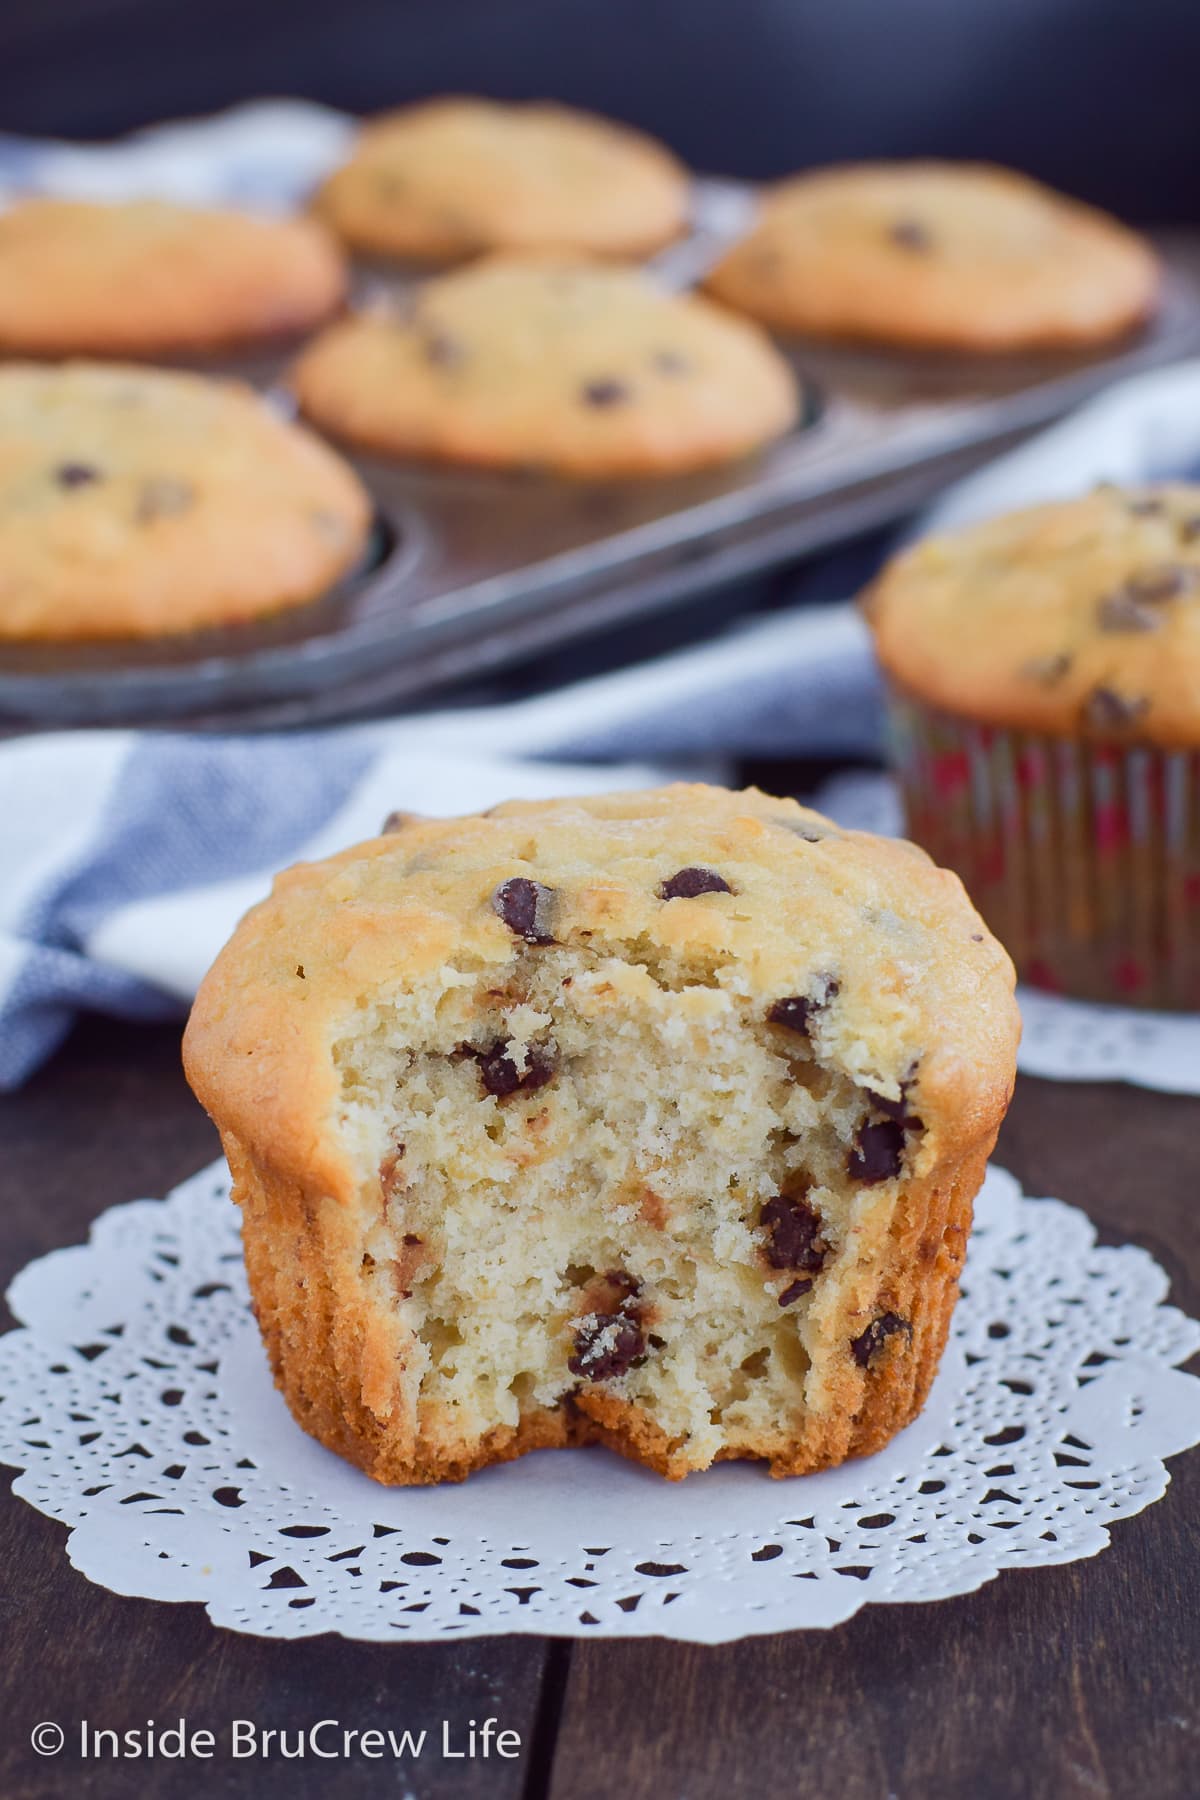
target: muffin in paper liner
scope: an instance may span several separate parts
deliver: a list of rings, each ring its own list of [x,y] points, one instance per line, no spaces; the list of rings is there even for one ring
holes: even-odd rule
[[[1034,985],[1085,999],[1175,1010],[1200,1010],[1200,750],[1105,743],[983,724],[929,706],[892,684],[888,698],[891,752],[902,788],[908,834],[939,863],[956,871],[989,926],[1006,946],[1022,978]]]

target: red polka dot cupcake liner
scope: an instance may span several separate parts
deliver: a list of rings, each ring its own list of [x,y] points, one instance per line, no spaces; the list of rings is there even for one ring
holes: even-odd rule
[[[956,871],[991,929],[1007,947],[1024,982],[1074,997],[1172,1010],[1200,1010],[1200,751],[1112,746],[986,726],[939,712],[894,691],[889,708],[892,751],[902,790],[908,835],[941,864]]]

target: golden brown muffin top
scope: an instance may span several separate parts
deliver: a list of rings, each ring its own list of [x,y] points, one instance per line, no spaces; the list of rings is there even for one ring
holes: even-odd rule
[[[154,199],[111,202],[39,198],[20,202],[0,215],[0,346],[20,354],[154,355],[167,352],[210,351],[297,333],[322,322],[342,304],[347,280],[343,254],[333,237],[314,219],[259,217],[231,210],[193,208]]]
[[[1052,502],[925,539],[893,559],[867,593],[865,605],[883,668],[900,687],[931,706],[981,723],[1102,742],[1186,748],[1200,744],[1200,485],[1182,483],[1139,489],[1101,488],[1080,498]]]
[[[582,111],[544,102],[516,104],[453,96],[410,106],[374,119],[363,131],[348,162],[328,179],[317,196],[317,210],[357,249],[400,257],[454,259],[497,248],[568,251],[635,258],[657,250],[684,229],[688,203],[688,177],[666,148],[631,128]]]
[[[837,166],[804,173],[767,190],[758,222],[719,262],[707,284],[718,297],[780,329],[851,339],[987,352],[1099,342],[1122,333],[1153,310],[1159,281],[1157,257],[1147,242],[1109,216],[1069,199],[1013,171],[988,165],[901,161]]]
[[[293,383],[305,413],[323,428],[382,453],[502,467],[538,468],[581,477],[637,476],[703,467],[737,457],[784,433],[797,417],[796,383],[790,367],[759,328],[698,297],[666,292],[637,270],[544,257],[496,255],[423,284],[410,307],[396,313],[380,311],[337,323],[306,347],[294,370]]]
[[[308,431],[287,421],[243,384],[142,367],[81,363],[55,365],[12,363],[0,367],[0,639],[81,639],[163,635],[255,617],[323,594],[363,556],[372,517],[369,497],[350,465]]]

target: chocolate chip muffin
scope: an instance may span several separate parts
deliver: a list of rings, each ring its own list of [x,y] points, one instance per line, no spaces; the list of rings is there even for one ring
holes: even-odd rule
[[[188,1078],[219,1126],[235,1180],[255,1308],[280,1386],[300,1424],[385,1483],[449,1480],[537,1447],[603,1442],[673,1479],[726,1458],[762,1458],[778,1476],[812,1470],[880,1447],[922,1407],[946,1339],[973,1203],[1012,1086],[1017,1029],[1011,966],[951,876],[910,845],[843,831],[793,802],[697,785],[595,798],[504,805],[479,818],[413,821],[324,863],[291,869],[241,925],[202,985],[185,1038]]]
[[[159,636],[248,619],[315,599],[364,557],[371,525],[372,504],[352,468],[310,433],[281,418],[247,386],[186,374],[111,364],[11,364],[0,367],[0,640],[61,640]]]
[[[1146,241],[1111,218],[1013,172],[985,165],[898,161],[814,170],[768,190],[757,225],[718,263],[707,283],[714,295],[779,330],[883,344],[987,352],[1090,345],[1117,337],[1145,319],[1154,308],[1159,281],[1158,259]]]
[[[495,257],[423,285],[412,305],[399,312],[374,313],[334,325],[306,348],[292,376],[304,413],[325,430],[382,454],[594,478],[653,475],[706,467],[742,456],[784,433],[795,421],[799,401],[791,369],[758,328],[699,298],[668,293],[634,270],[534,258]]]
[[[955,869],[1028,981],[1082,997],[1178,1009],[1200,1009],[1200,486],[1183,483],[1127,490],[1107,486],[1078,499],[1052,502],[919,543],[893,561],[864,598],[879,657],[893,688],[894,742],[911,835],[939,861]]]
[[[148,200],[114,203],[36,197],[0,213],[0,349],[22,355],[86,355],[132,357],[215,351],[295,335],[325,321],[343,303],[347,279],[343,256],[333,237],[314,220],[269,218]]]
[[[547,103],[513,104],[470,98],[443,98],[395,111],[368,124],[347,163],[327,180],[316,199],[316,209],[353,248],[378,255],[449,262],[493,249],[544,250],[636,258],[659,249],[684,230],[690,185],[685,170],[663,146],[633,129],[577,110]]]

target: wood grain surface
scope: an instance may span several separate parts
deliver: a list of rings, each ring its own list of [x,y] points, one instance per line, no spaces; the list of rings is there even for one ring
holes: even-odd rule
[[[771,1793],[811,1800],[959,1800],[1195,1800],[1200,1781],[1200,1454],[1177,1459],[1166,1500],[1114,1528],[1112,1546],[1098,1558],[1054,1570],[1012,1572],[971,1596],[922,1607],[871,1607],[841,1627],[707,1649],[658,1640],[580,1643],[512,1638],[441,1647],[267,1642],[214,1629],[200,1608],[123,1599],[91,1585],[68,1565],[63,1530],[5,1492],[0,1502],[0,1617],[4,1630],[0,1795],[9,1800],[62,1796],[314,1795],[552,1796],[557,1800],[701,1800]],[[163,1191],[215,1154],[215,1137],[181,1080],[177,1030],[87,1023],[24,1091],[0,1100],[0,1279],[45,1250],[83,1238],[90,1218],[113,1202]],[[1200,1102],[1115,1087],[1022,1081],[997,1154],[1031,1192],[1054,1193],[1087,1209],[1107,1239],[1142,1242],[1170,1272],[1176,1304],[1200,1312]],[[518,1761],[324,1762],[82,1763],[74,1749],[40,1760],[28,1745],[32,1725],[49,1718],[77,1731],[80,1718],[118,1728],[179,1717],[219,1731],[235,1715],[294,1728],[328,1716],[359,1727],[397,1722],[432,1730],[494,1715],[523,1739]]]

